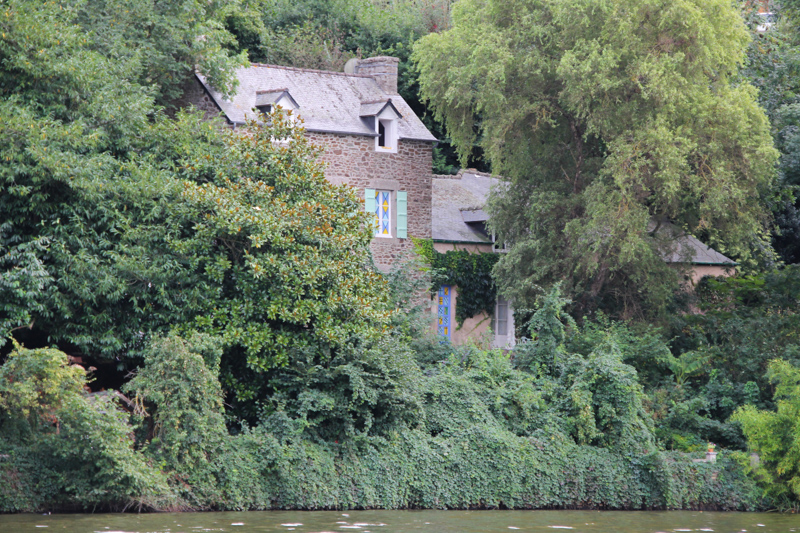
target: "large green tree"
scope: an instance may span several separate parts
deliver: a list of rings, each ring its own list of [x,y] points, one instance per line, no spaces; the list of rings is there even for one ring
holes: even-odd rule
[[[168,102],[179,87],[169,80],[184,74],[192,55],[170,55],[139,32],[139,19],[102,18],[86,4],[43,4],[27,0],[12,0],[0,19],[0,263],[0,348],[11,334],[31,345],[55,344],[101,369],[99,387],[114,385],[147,357],[148,340],[175,329],[189,336],[198,331],[214,336],[224,346],[221,368],[223,386],[238,415],[254,419],[278,391],[281,403],[269,407],[314,418],[322,411],[356,431],[369,429],[373,419],[390,418],[413,373],[402,366],[409,354],[377,344],[388,328],[391,309],[383,282],[370,263],[368,223],[355,191],[326,182],[316,150],[283,114],[274,116],[269,126],[232,131],[187,110],[168,115],[158,101]],[[152,15],[162,29],[181,24],[184,16],[162,6],[147,12],[145,3],[130,4]],[[108,32],[113,21],[131,26],[118,31],[132,38],[129,54]],[[110,1],[101,12],[126,11]],[[275,367],[291,367],[281,374]]]
[[[769,253],[763,198],[773,193],[775,157],[766,116],[757,103],[753,86],[733,83],[744,58],[749,36],[739,11],[727,0],[463,0],[454,6],[452,30],[424,37],[415,47],[423,95],[431,104],[465,159],[479,135],[494,170],[508,178],[509,186],[496,189],[489,206],[494,231],[513,246],[495,268],[502,292],[520,302],[529,302],[544,288],[562,279],[581,313],[601,307],[623,316],[641,316],[663,310],[679,285],[679,271],[666,265],[661,257],[675,247],[674,232],[662,231],[664,221],[695,234],[749,266]]]

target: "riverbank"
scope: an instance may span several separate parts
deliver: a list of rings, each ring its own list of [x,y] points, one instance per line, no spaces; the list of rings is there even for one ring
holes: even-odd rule
[[[681,509],[735,511],[754,511],[765,509],[758,490],[736,461],[723,454],[716,463],[693,463],[687,454],[655,452],[645,455],[624,455],[600,448],[519,437],[503,431],[487,431],[473,426],[454,436],[438,438],[414,430],[361,445],[320,444],[299,438],[283,440],[259,428],[234,437],[218,449],[207,467],[184,476],[174,475],[171,493],[149,493],[126,502],[104,499],[103,494],[71,496],[54,490],[59,484],[58,472],[44,470],[31,456],[15,455],[0,464],[0,509],[4,512],[37,512],[99,508],[117,510],[136,508],[158,511],[181,510],[254,510],[287,509],[303,510],[396,509],[588,509],[633,510]]]

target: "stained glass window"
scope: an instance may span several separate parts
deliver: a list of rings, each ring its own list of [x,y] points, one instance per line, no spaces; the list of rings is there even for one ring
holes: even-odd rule
[[[438,293],[438,334],[450,338],[451,334],[450,319],[451,286],[441,286]]]
[[[380,236],[391,237],[391,191],[375,190],[375,197],[376,231],[375,232],[376,236]]]

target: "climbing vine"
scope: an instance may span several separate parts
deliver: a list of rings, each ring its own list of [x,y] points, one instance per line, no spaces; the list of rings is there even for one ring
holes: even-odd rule
[[[442,253],[438,252],[434,249],[432,240],[422,239],[414,239],[417,253],[426,259],[431,266],[431,288],[434,292],[442,285],[458,286],[458,304],[456,308],[456,319],[460,327],[465,320],[484,312],[492,316],[497,296],[496,286],[492,275],[492,271],[499,258],[499,254],[487,253],[471,253],[465,250],[453,250]]]

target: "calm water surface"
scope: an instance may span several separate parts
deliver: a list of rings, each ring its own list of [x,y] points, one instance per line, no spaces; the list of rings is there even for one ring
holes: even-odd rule
[[[57,531],[63,533],[187,533],[214,532],[349,533],[498,533],[527,532],[544,533],[569,532],[669,533],[684,532],[747,533],[800,532],[800,515],[787,515],[760,513],[667,512],[561,511],[373,511],[331,512],[257,512],[142,514],[0,515],[0,533]]]

